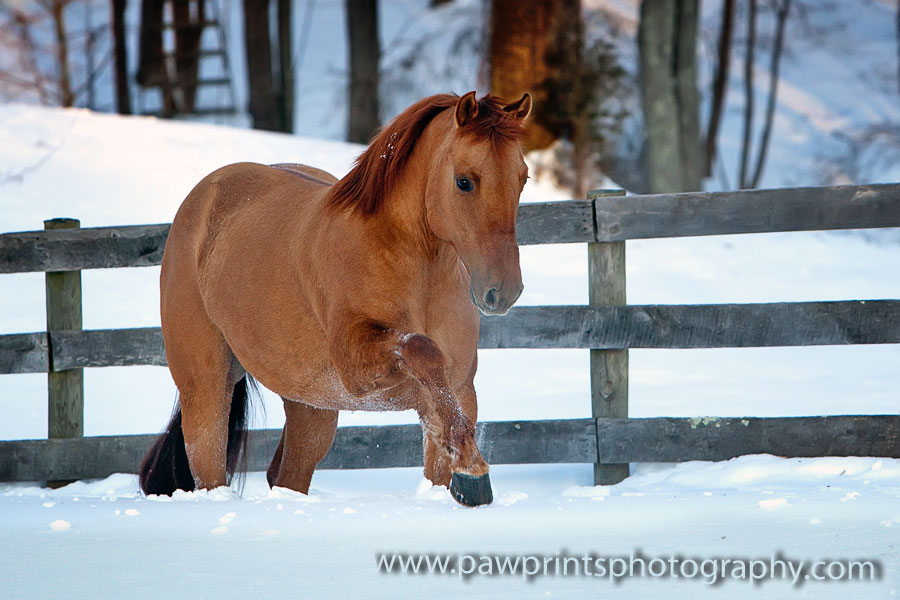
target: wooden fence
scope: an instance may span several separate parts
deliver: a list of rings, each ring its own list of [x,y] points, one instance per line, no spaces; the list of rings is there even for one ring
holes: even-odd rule
[[[747,453],[770,453],[783,456],[900,456],[900,415],[722,419],[708,418],[628,418],[628,348],[709,348],[900,343],[900,300],[690,305],[627,305],[625,295],[625,240],[634,239],[765,232],[900,227],[899,184],[624,197],[616,190],[594,191],[588,200],[521,205],[518,226],[519,244],[588,243],[589,306],[518,307],[504,317],[483,318],[479,348],[590,348],[592,418],[560,420],[479,423],[479,443],[489,463],[594,463],[596,483],[615,483],[628,475],[628,463],[725,459]],[[134,472],[154,435],[83,437],[83,369],[89,367],[166,364],[159,328],[82,331],[80,271],[84,269],[160,265],[169,224],[80,229],[76,220],[57,219],[45,222],[45,231],[0,234],[0,273],[46,272],[47,331],[0,336],[0,374],[48,372],[49,440],[0,441],[0,481],[63,480],[103,477],[115,472]],[[422,465],[420,426],[393,426],[342,427],[320,468],[372,468]],[[250,469],[265,470],[278,442],[279,430],[261,430],[250,433]]]

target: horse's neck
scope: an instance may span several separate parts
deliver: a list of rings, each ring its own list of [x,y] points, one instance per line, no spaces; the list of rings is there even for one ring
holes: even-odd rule
[[[449,244],[437,238],[428,225],[426,213],[426,191],[427,181],[439,134],[435,130],[441,127],[437,124],[431,124],[418,142],[401,175],[394,183],[386,197],[382,209],[384,213],[376,217],[384,219],[384,224],[397,232],[396,242],[401,245],[419,249],[424,260],[433,260],[445,254]]]
[[[429,274],[429,278],[438,286],[447,278],[454,279],[459,269],[458,256],[452,245],[438,238],[428,226],[426,215],[426,187],[432,159],[440,149],[441,141],[445,135],[449,120],[439,114],[419,139],[402,172],[393,182],[377,214],[367,216],[352,212],[344,213],[345,223],[340,226],[342,233],[371,245],[366,255],[372,260],[393,260],[409,269]]]

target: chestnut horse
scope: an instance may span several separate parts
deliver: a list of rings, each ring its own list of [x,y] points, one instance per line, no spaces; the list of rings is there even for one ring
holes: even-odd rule
[[[416,410],[423,428],[425,476],[437,485],[447,485],[458,503],[474,506],[492,501],[487,465],[475,443],[476,397],[473,382],[476,369],[479,314],[505,314],[522,292],[516,233],[517,203],[528,173],[519,143],[532,100],[527,94],[511,104],[470,92],[461,97],[449,93],[426,98],[409,107],[376,136],[346,177],[339,181],[325,171],[302,165],[231,164],[208,175],[186,197],[171,226],[161,268],[161,318],[167,361],[181,399],[168,428],[143,459],[140,478],[145,494],[170,494],[177,489],[212,488],[230,483],[246,438],[247,388],[255,379],[283,397],[286,423],[268,474],[268,483],[307,493],[314,469],[333,443],[339,410]]]

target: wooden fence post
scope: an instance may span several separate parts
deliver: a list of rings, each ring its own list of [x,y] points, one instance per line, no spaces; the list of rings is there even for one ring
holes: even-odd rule
[[[590,366],[592,417],[624,418],[628,416],[628,350],[601,350],[591,349],[590,354]],[[626,305],[626,280],[625,241],[617,242],[594,242],[588,244],[589,305]],[[629,475],[629,464],[608,464],[594,463],[594,485],[619,483]],[[601,190],[589,191],[588,199],[594,201],[600,197],[626,195],[624,190]],[[596,221],[596,206],[594,212]]]
[[[46,310],[50,366],[48,374],[48,438],[74,438],[83,436],[84,410],[84,394],[83,369],[79,368],[54,371],[52,330],[82,330],[82,292],[80,271],[62,271],[45,273]],[[57,218],[44,221],[45,230],[80,228],[80,221],[76,219]]]

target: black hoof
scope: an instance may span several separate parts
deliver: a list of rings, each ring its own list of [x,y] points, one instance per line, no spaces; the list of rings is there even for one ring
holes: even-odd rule
[[[451,494],[456,501],[462,505],[472,507],[489,504],[493,501],[493,497],[489,474],[487,473],[481,476],[476,476],[460,473],[452,473],[450,488]]]

